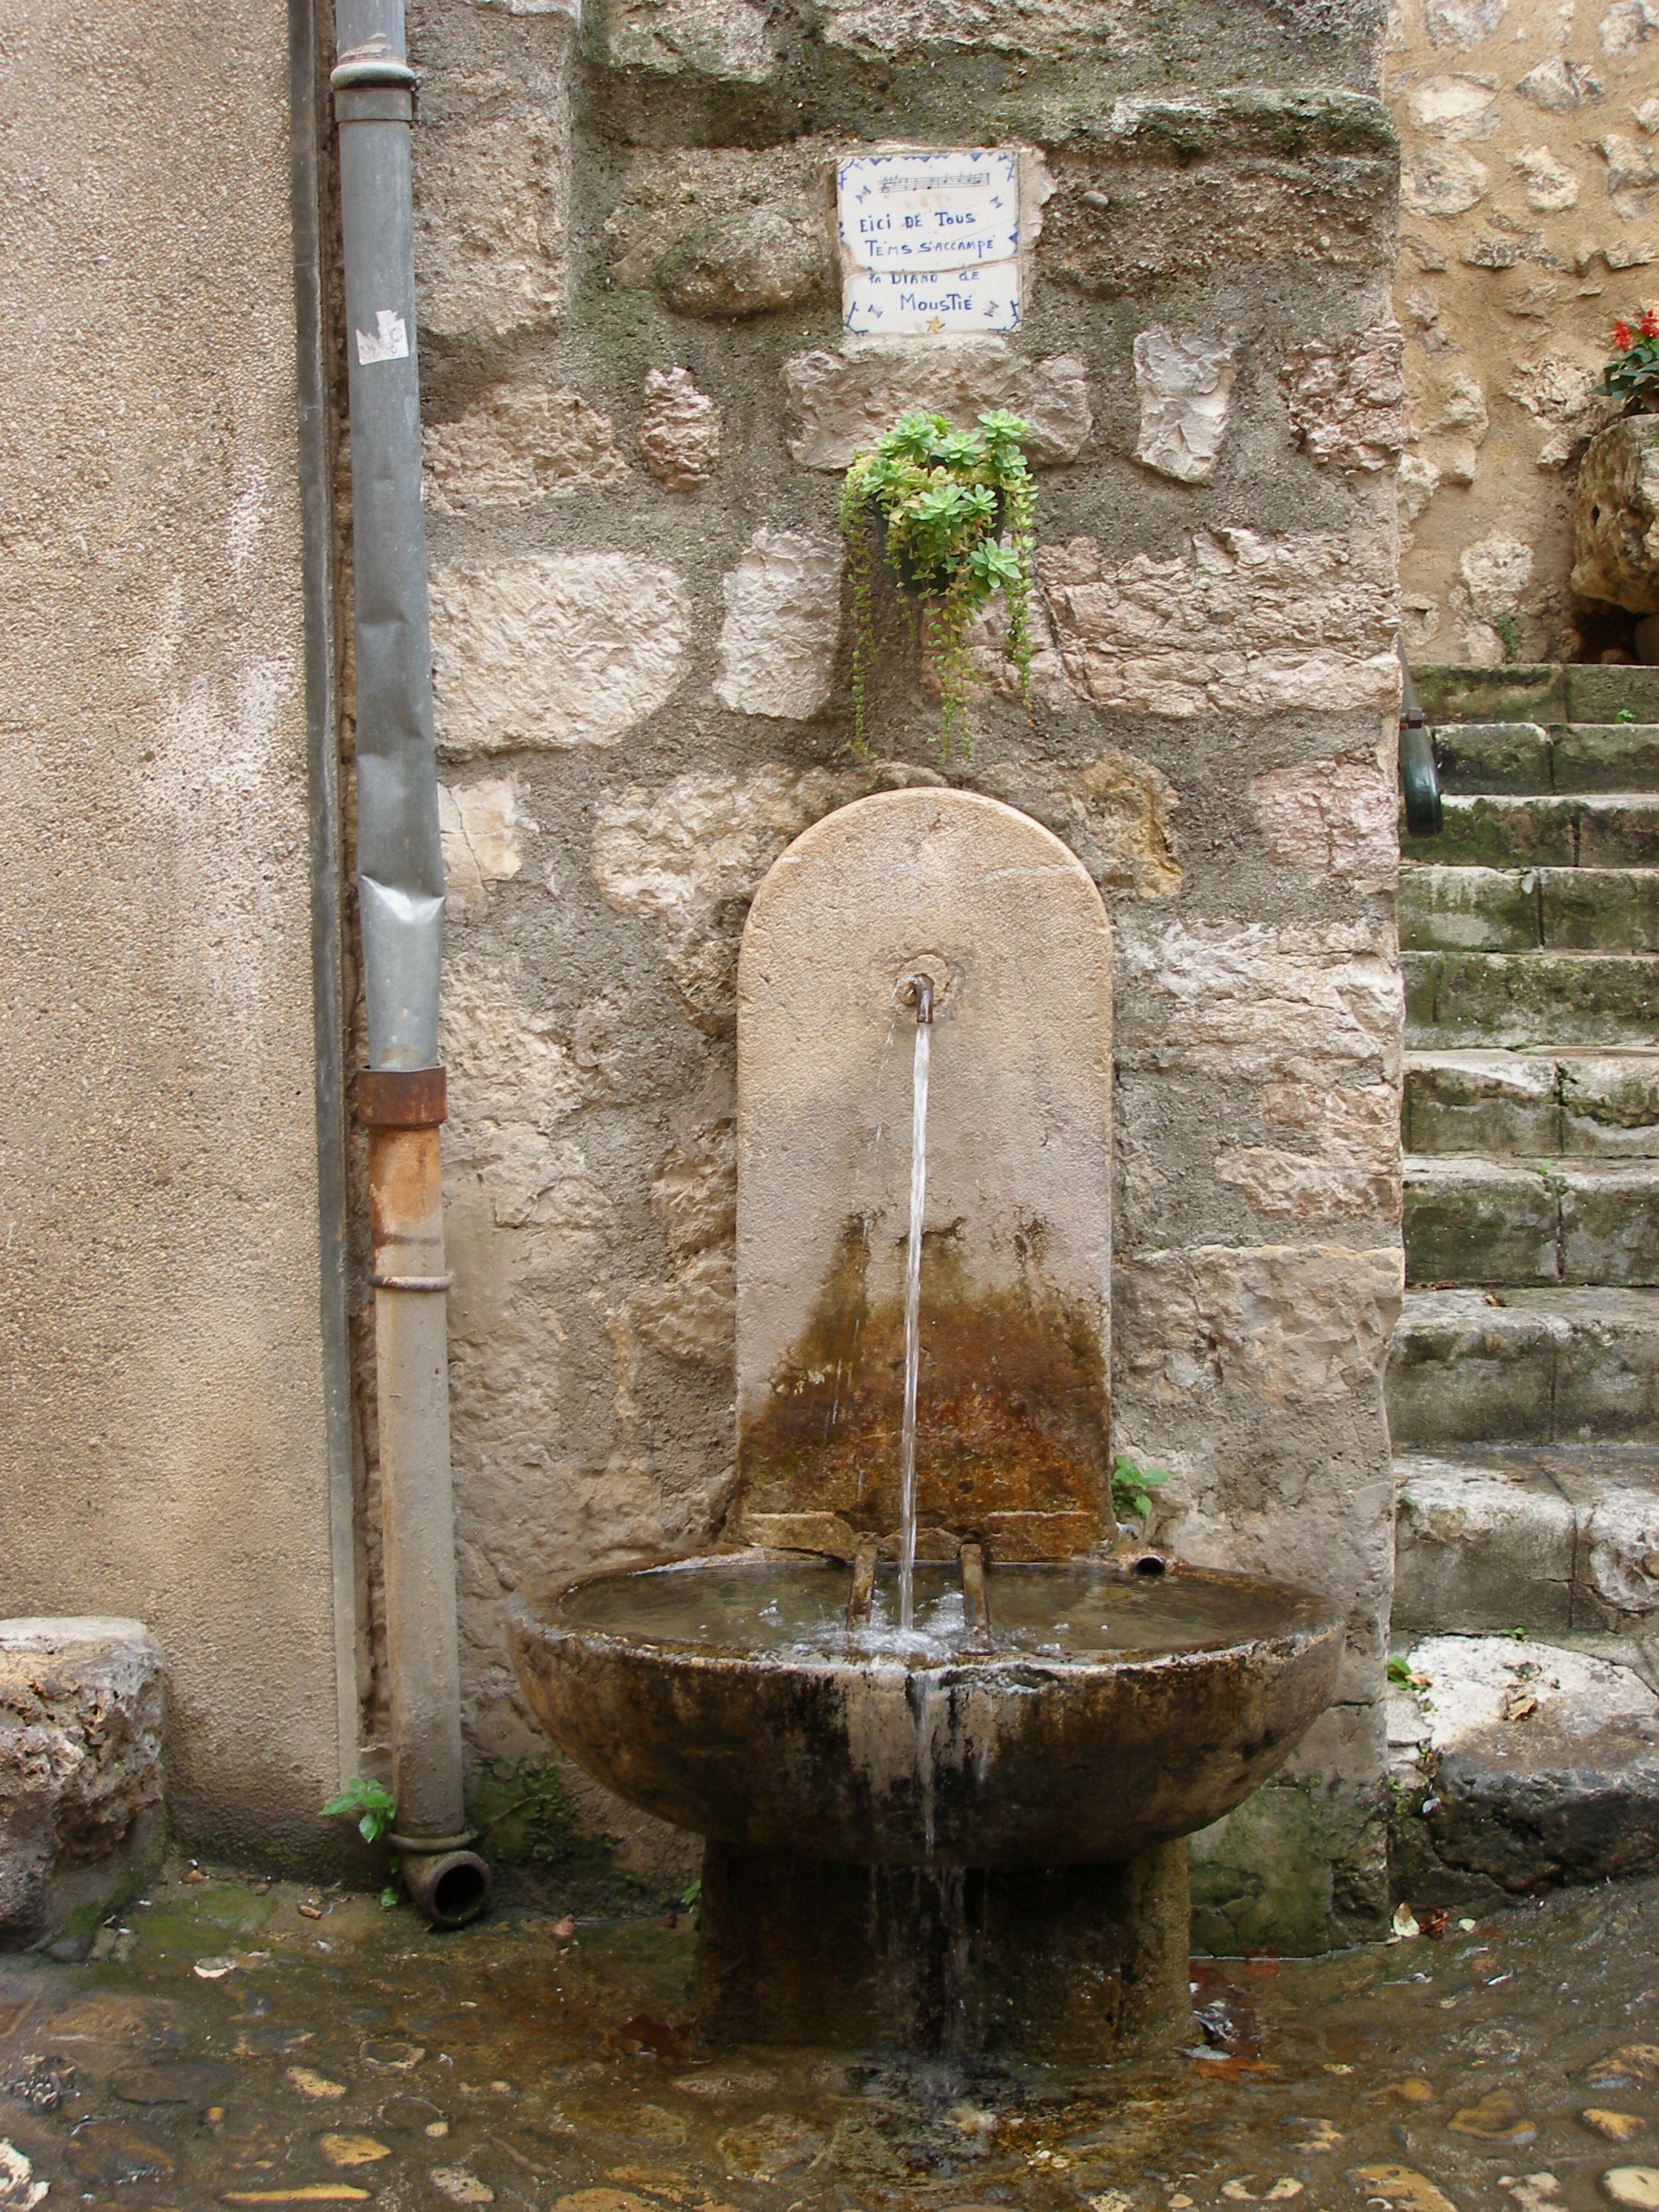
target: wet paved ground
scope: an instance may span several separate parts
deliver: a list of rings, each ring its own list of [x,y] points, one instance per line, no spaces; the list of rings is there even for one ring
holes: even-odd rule
[[[520,1905],[442,1938],[371,1899],[248,1881],[166,1881],[100,1939],[103,1958],[77,1966],[12,1956],[0,1963],[0,2207],[76,2204],[146,2212],[228,2205],[370,2203],[387,2212],[492,2203],[573,2212],[822,2212],[996,2204],[1079,2212],[1218,2212],[1258,2202],[1310,2211],[1581,2212],[1607,2201],[1604,2174],[1659,2159],[1659,1881],[1573,1893],[1481,1923],[1322,1960],[1201,1965],[1191,2049],[1158,2060],[1084,2073],[815,2051],[706,2052],[688,2029],[692,1932],[651,1920],[565,1920]]]

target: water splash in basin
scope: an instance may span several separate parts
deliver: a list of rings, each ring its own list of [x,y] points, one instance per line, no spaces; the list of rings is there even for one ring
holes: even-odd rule
[[[831,1561],[733,1559],[684,1562],[586,1581],[565,1594],[559,1614],[571,1627],[618,1637],[635,1648],[654,1647],[775,1660],[893,1658],[918,1669],[988,1656],[969,1634],[956,1565],[921,1562],[915,1571],[915,1617],[908,1630],[900,1615],[898,1572],[890,1565],[878,1570],[869,1627],[849,1631],[845,1623],[847,1570]],[[991,1656],[1030,1655],[1063,1662],[1224,1650],[1327,1618],[1327,1609],[1310,1598],[1299,1606],[1270,1586],[1172,1571],[1152,1579],[1096,1562],[999,1565],[988,1571]]]

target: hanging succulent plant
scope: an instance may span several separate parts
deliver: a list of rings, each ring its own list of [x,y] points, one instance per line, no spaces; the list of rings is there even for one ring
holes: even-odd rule
[[[1029,684],[1034,486],[1022,448],[1030,428],[1011,412],[982,413],[974,430],[954,430],[943,416],[917,411],[902,415],[868,453],[856,453],[844,477],[840,504],[854,612],[853,687],[855,750],[866,752],[865,688],[874,652],[872,534],[902,591],[920,605],[922,652],[942,695],[940,751],[948,759],[957,742],[969,750],[967,635],[977,613],[1000,591],[1006,594],[1008,618],[1003,655],[1017,672],[1023,697]]]

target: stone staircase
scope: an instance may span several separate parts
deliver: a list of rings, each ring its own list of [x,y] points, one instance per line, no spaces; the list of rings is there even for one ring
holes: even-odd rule
[[[1440,762],[1445,825],[1439,838],[1403,841],[1400,911],[1407,1023],[1402,1130],[1407,1293],[1391,1358],[1387,1393],[1398,1476],[1394,1669],[1389,1731],[1396,1784],[1395,1881],[1414,1903],[1494,1901],[1502,1893],[1659,1865],[1659,669],[1577,667],[1413,671]]]

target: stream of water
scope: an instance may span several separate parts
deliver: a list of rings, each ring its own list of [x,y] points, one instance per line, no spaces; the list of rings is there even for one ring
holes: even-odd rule
[[[899,1626],[902,1632],[912,1629],[915,1617],[915,1570],[917,1533],[915,1460],[919,1368],[919,1328],[923,1219],[927,1178],[926,1145],[932,1024],[930,999],[924,1007],[919,1005],[914,1048],[911,1159],[908,1232],[906,1250],[903,1401],[901,1455],[901,1534]]]

